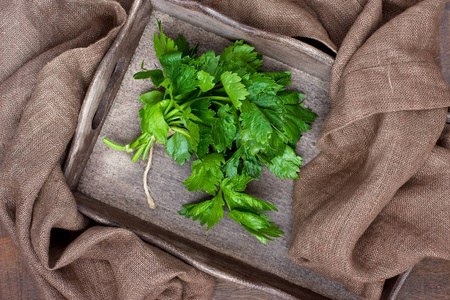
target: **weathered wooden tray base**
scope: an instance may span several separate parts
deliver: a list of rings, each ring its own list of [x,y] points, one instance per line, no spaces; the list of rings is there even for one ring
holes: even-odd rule
[[[160,67],[152,48],[153,32],[157,31],[156,18],[161,19],[164,32],[173,38],[180,34],[184,35],[191,44],[200,43],[200,53],[210,49],[220,53],[231,41],[162,12],[158,9],[152,10],[150,1],[136,1],[134,8],[137,20],[128,30],[130,48],[139,41],[140,33],[147,24],[135,52],[127,53],[126,48],[117,47],[114,51],[117,64],[114,73],[111,65],[104,76],[112,73],[112,79],[107,86],[106,81],[93,86],[90,94],[96,94],[90,107],[84,107],[79,122],[86,125],[84,131],[75,137],[66,167],[66,177],[74,190],[82,212],[101,223],[126,227],[133,230],[146,240],[160,247],[210,274],[255,287],[283,298],[298,297],[302,299],[321,299],[319,294],[336,299],[359,299],[342,285],[292,263],[287,256],[292,223],[293,180],[279,180],[265,170],[259,181],[250,184],[247,192],[276,205],[280,212],[270,214],[272,218],[286,233],[283,237],[265,246],[227,217],[209,231],[199,225],[178,215],[181,205],[209,197],[198,193],[189,193],[181,183],[190,175],[190,164],[179,166],[168,157],[162,145],[156,145],[148,183],[157,206],[155,210],[148,209],[142,183],[142,175],[146,162],[130,163],[131,155],[108,148],[101,140],[106,137],[124,145],[135,139],[140,133],[139,121],[137,112],[142,104],[137,100],[139,95],[154,88],[149,80],[135,81],[131,76],[139,70],[143,59],[148,70]],[[326,76],[316,70],[313,74],[266,56],[264,66],[266,71],[289,71],[293,73],[292,87],[307,94],[306,105],[321,116],[297,146],[297,153],[303,157],[306,164],[319,153],[315,144],[325,117],[329,110],[327,91],[328,83]],[[331,59],[325,55],[316,61],[319,70],[329,68]],[[239,39],[239,29],[234,34]],[[106,92],[99,94],[95,88]],[[165,4],[159,7],[164,10]]]

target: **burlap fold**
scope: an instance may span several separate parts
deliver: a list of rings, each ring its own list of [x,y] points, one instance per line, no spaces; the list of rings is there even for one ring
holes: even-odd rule
[[[323,152],[302,170],[294,192],[293,232],[291,238],[290,257],[294,262],[342,283],[355,293],[365,298],[378,299],[381,293],[385,279],[397,275],[427,256],[450,259],[450,148],[448,144],[449,124],[443,132],[447,110],[450,105],[450,90],[435,62],[438,52],[438,34],[444,1],[436,0],[414,1],[391,0],[339,1],[281,1],[248,1],[244,0],[222,1],[198,1],[220,9],[229,16],[249,25],[292,36],[300,35],[322,41],[325,45],[338,46],[338,51],[330,82],[330,100],[332,107],[317,145]],[[262,8],[251,12],[250,7]]]
[[[450,102],[450,92],[435,63],[438,47],[438,28],[444,1],[368,0],[338,1],[206,0],[199,1],[243,23],[290,36],[301,36],[317,40],[338,53],[331,75],[330,88],[331,111],[318,144],[323,152],[304,168],[295,189],[294,225],[290,255],[294,262],[343,283],[354,292],[366,298],[378,299],[385,279],[400,273],[426,256],[450,259],[450,128],[445,123],[445,115]],[[0,218],[27,260],[45,299],[210,299],[214,282],[211,278],[163,252],[142,242],[133,234],[125,230],[94,226],[77,212],[75,203],[62,175],[60,161],[74,131],[81,102],[97,65],[126,18],[126,10],[132,1],[13,1],[1,0],[0,7],[1,74],[0,80]]]
[[[43,299],[210,299],[214,284],[214,279],[156,248],[143,243],[138,237],[126,230],[91,225],[77,210],[75,201],[65,182],[61,169],[61,158],[74,132],[82,99],[98,64],[126,19],[126,10],[130,3],[121,4],[115,1],[6,1],[0,1],[1,27],[0,41],[2,45],[0,57],[2,69],[0,91],[0,219],[29,264]]]
[[[450,90],[435,62],[438,51],[439,24],[444,1],[419,1],[414,5],[399,1],[367,1],[343,41],[333,68],[330,89],[332,108],[318,143],[323,153],[306,167],[295,188],[294,225],[290,255],[293,261],[343,283],[358,295],[373,299],[379,298],[385,279],[397,275],[427,256],[450,259],[450,149],[435,145],[444,129],[447,110],[450,105]]]

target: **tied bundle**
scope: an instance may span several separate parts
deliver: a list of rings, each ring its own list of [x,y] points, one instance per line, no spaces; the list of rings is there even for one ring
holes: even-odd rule
[[[270,219],[265,212],[278,210],[274,205],[245,193],[245,189],[248,183],[259,178],[264,165],[280,179],[298,179],[299,168],[303,159],[297,155],[294,149],[303,132],[308,131],[317,115],[302,105],[303,94],[285,88],[290,84],[291,72],[261,72],[262,56],[242,41],[237,41],[217,56],[211,50],[196,58],[198,44],[192,48],[182,35],[173,40],[164,34],[158,20],[159,36],[154,34],[154,49],[163,69],[146,70],[142,61],[142,71],[135,74],[134,79],[150,79],[156,89],[142,95],[138,98],[144,105],[139,112],[142,134],[133,142],[124,146],[115,143],[105,138],[104,142],[112,148],[130,153],[135,151],[131,160],[135,162],[141,157],[143,161],[149,156],[143,179],[149,207],[156,208],[147,186],[147,175],[151,165],[154,142],[165,144],[166,152],[181,166],[194,155],[198,158],[191,165],[192,173],[183,183],[189,191],[199,191],[209,193],[213,198],[199,203],[185,205],[178,213],[206,225],[208,230],[220,221],[225,215],[225,204],[229,211],[227,215],[264,243],[284,233]]]

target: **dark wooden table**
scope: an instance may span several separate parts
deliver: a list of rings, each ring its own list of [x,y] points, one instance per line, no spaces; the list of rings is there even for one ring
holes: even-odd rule
[[[40,299],[27,266],[11,239],[4,230],[0,226],[0,300],[36,300]],[[405,283],[398,296],[398,300],[440,300],[445,299],[450,300],[450,261],[427,258],[415,266]],[[250,300],[255,299],[262,300],[275,299],[274,297],[265,293],[255,290],[230,282],[218,279],[213,298],[217,300],[241,299]],[[450,83],[450,2],[447,2],[446,7],[441,25],[441,57],[440,61],[445,79]]]

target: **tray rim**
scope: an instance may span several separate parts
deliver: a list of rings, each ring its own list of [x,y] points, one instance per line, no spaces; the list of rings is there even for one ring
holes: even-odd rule
[[[79,211],[84,215],[101,224],[128,229],[132,231],[140,237],[144,241],[165,251],[186,263],[214,277],[226,280],[252,288],[265,292],[283,299],[325,300],[329,298],[302,286],[293,283],[272,273],[261,270],[235,258],[219,252],[178,235],[177,233],[171,232],[159,226],[139,218],[112,206],[106,205],[102,202],[81,193],[75,192],[74,194]],[[232,270],[239,266],[239,271],[231,272],[229,267],[223,265],[231,263],[235,266]],[[220,261],[219,266],[210,264],[213,258],[215,262]],[[152,232],[148,231],[143,231],[142,227],[153,228]],[[102,206],[102,212],[99,212],[98,206]],[[204,255],[199,255],[194,252],[198,252]],[[196,251],[201,248],[203,251]],[[260,280],[262,276],[264,280]]]
[[[282,44],[284,47],[288,48],[296,53],[301,53],[306,57],[319,63],[319,70],[305,68],[303,67],[310,62],[304,60],[301,64],[297,64],[290,59],[285,60],[281,57],[279,52],[277,52],[277,60],[301,70],[307,69],[308,73],[321,79],[328,82],[329,80],[331,68],[334,62],[333,57],[307,43],[295,38],[276,33],[266,31],[243,24],[215,10],[196,1],[188,0],[150,0],[154,5],[155,9],[202,28],[221,36],[232,40],[243,39],[257,48],[259,52],[270,57],[272,53],[264,53],[264,47],[258,47],[258,39],[266,42]],[[219,23],[224,27],[239,29],[241,36],[239,37],[228,36],[222,32],[216,31],[216,28],[208,27],[208,24],[204,24],[196,21],[194,17],[200,15],[205,16]],[[175,9],[190,12],[184,15]],[[327,45],[330,50],[334,52],[332,48]],[[247,37],[247,39],[242,37],[243,36]]]
[[[205,14],[214,19],[232,26],[236,26],[243,31],[261,38],[271,38],[275,41],[298,46],[297,50],[302,51],[330,68],[334,61],[332,57],[299,40],[277,34],[267,32],[241,24],[197,2],[177,0],[134,0],[126,22],[100,64],[89,87],[79,115],[78,125],[64,167],[64,174],[77,202],[79,211],[88,217],[102,224],[112,226],[127,228],[133,231],[145,241],[157,246],[193,266],[213,276],[227,280],[260,290],[285,299],[296,299],[295,296],[300,296],[304,299],[330,299],[310,290],[290,282],[274,274],[270,273],[272,283],[279,283],[284,281],[295,287],[294,290],[287,288],[281,289],[266,282],[255,280],[250,280],[237,274],[232,274],[215,269],[213,265],[205,265],[186,255],[182,255],[183,251],[166,241],[162,241],[150,232],[143,232],[131,226],[123,226],[110,220],[100,212],[91,207],[86,203],[98,201],[76,191],[81,174],[75,174],[77,159],[85,153],[84,165],[80,171],[84,170],[85,166],[95,144],[95,140],[100,132],[132,56],[124,60],[123,53],[123,44],[128,42],[126,34],[133,30],[139,32],[137,42],[132,52],[136,48],[149,17],[153,9],[172,15],[165,10],[175,6]],[[410,270],[387,281],[382,299],[395,299]],[[92,107],[97,107],[106,99],[107,103],[103,117],[96,128],[92,129],[91,123],[93,118]],[[103,207],[102,211],[117,209],[102,202]],[[247,264],[231,257],[230,259],[245,265]],[[214,250],[190,241],[195,244],[214,252]],[[90,142],[81,139],[87,137]],[[143,21],[138,19],[144,15]],[[148,13],[147,20],[144,16]],[[136,42],[134,37],[131,42]],[[142,219],[143,222],[150,223]]]

